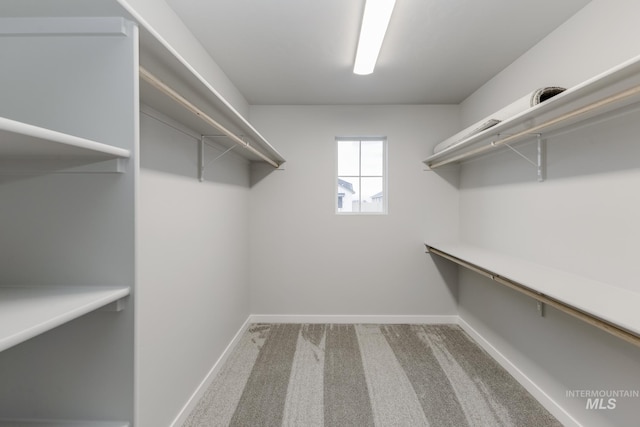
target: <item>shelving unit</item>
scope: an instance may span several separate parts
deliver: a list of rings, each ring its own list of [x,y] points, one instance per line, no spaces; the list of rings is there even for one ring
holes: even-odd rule
[[[199,175],[203,177],[206,137],[215,136],[215,143],[250,161],[279,168],[285,159],[230,103],[125,0],[49,1],[26,0],[7,4],[0,19],[0,44],[4,66],[0,68],[0,155],[0,236],[0,349],[0,426],[25,427],[122,427],[143,423],[147,418],[134,391],[149,391],[146,383],[141,387],[139,340],[135,335],[135,321],[141,301],[136,261],[136,243],[140,175],[139,142],[141,100],[152,111],[184,126],[199,142]],[[87,419],[124,421],[78,421]]]
[[[122,5],[140,24],[140,92],[141,102],[204,136],[216,136],[216,142],[228,148],[236,146],[235,153],[253,162],[265,162],[276,168],[280,167],[285,161],[281,154],[177,51],[123,0]]]
[[[129,295],[130,291],[128,287],[101,288],[95,287],[0,287],[0,351],[2,351],[102,307],[117,301]]]
[[[113,0],[82,3],[56,1],[41,5],[31,1],[13,2],[4,8],[0,28],[0,44],[4,66],[0,68],[0,222],[0,380],[0,426],[97,427],[128,427],[134,418],[134,345],[135,245],[134,238],[138,124],[137,69],[138,30]]]
[[[523,141],[535,139],[540,136],[546,139],[589,121],[591,122],[613,116],[632,108],[636,108],[640,102],[640,57],[635,57],[556,96],[490,128],[476,134],[452,146],[425,159],[424,163],[432,169],[436,169],[445,165],[465,161]],[[538,167],[542,168],[539,160]]]
[[[529,262],[482,248],[460,243],[431,244],[426,242],[427,251],[469,269],[490,279],[527,295],[542,303],[547,304],[593,325],[629,342],[640,346],[640,316],[637,311],[640,306],[640,294],[635,292],[593,280],[570,273]]]

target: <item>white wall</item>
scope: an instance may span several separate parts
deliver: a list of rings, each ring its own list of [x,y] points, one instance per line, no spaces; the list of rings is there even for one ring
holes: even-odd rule
[[[431,258],[424,254],[423,242],[427,239],[455,239],[458,221],[457,191],[454,185],[430,172],[425,172],[421,160],[427,157],[436,143],[459,127],[457,106],[251,106],[250,120],[287,158],[284,171],[274,171],[268,178],[255,183],[251,191],[251,312],[257,314],[329,315],[455,315],[455,284],[450,289],[440,276],[453,273],[446,265],[435,266]],[[389,215],[349,216],[335,214],[336,182],[336,136],[384,136],[388,137],[389,185]]]
[[[137,427],[169,426],[207,374],[249,315],[248,217],[249,203],[249,168],[245,160],[230,154],[209,165],[203,182],[198,181],[196,172],[197,158],[197,144],[194,140],[142,113],[141,118],[141,166],[139,196],[138,241],[137,341],[138,359],[137,364],[139,409]],[[219,153],[214,148],[206,148],[206,157],[210,160]]]
[[[460,233],[463,240],[640,292],[639,242],[640,238],[640,170],[640,145],[636,142],[640,128],[640,113],[636,112],[598,125],[580,129],[548,141],[548,177],[544,183],[536,183],[535,170],[512,153],[506,152],[464,164],[460,178]],[[586,400],[567,397],[566,390],[638,390],[640,382],[640,349],[552,309],[542,318],[536,314],[535,302],[470,273],[460,274],[459,305],[460,315],[580,423],[589,426],[636,426],[639,399],[619,399],[615,410],[585,410]],[[632,0],[595,0],[461,104],[464,122],[469,123],[488,114],[536,87],[549,84],[571,86],[640,53],[640,29],[635,18],[640,15],[640,3]]]

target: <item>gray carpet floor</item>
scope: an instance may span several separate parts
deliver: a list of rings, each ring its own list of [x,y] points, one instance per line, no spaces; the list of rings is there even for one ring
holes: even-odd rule
[[[459,327],[455,325],[402,325],[272,324],[253,324],[249,328],[185,423],[182,427],[237,426],[394,426],[432,426],[436,427],[491,426],[562,426],[529,393]]]

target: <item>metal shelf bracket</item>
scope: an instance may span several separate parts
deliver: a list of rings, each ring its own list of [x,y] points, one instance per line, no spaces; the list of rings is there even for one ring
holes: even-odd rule
[[[204,175],[206,168],[216,161],[221,158],[234,149],[238,145],[233,145],[217,156],[205,164],[205,157],[204,148],[206,144],[205,139],[208,138],[226,138],[226,135],[201,135],[201,137],[198,141],[198,178],[200,182],[204,182]]]
[[[509,149],[532,165],[537,168],[537,178],[538,182],[543,182],[546,178],[546,140],[542,139],[542,134],[535,134],[537,138],[537,156],[536,161],[531,160],[525,155],[507,143],[501,144]],[[496,145],[494,141],[492,145]]]

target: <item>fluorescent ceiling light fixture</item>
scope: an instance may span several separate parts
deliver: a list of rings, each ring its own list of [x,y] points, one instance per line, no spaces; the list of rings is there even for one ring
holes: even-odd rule
[[[360,75],[367,75],[373,72],[383,41],[395,4],[395,0],[366,0],[361,29],[353,72]]]

